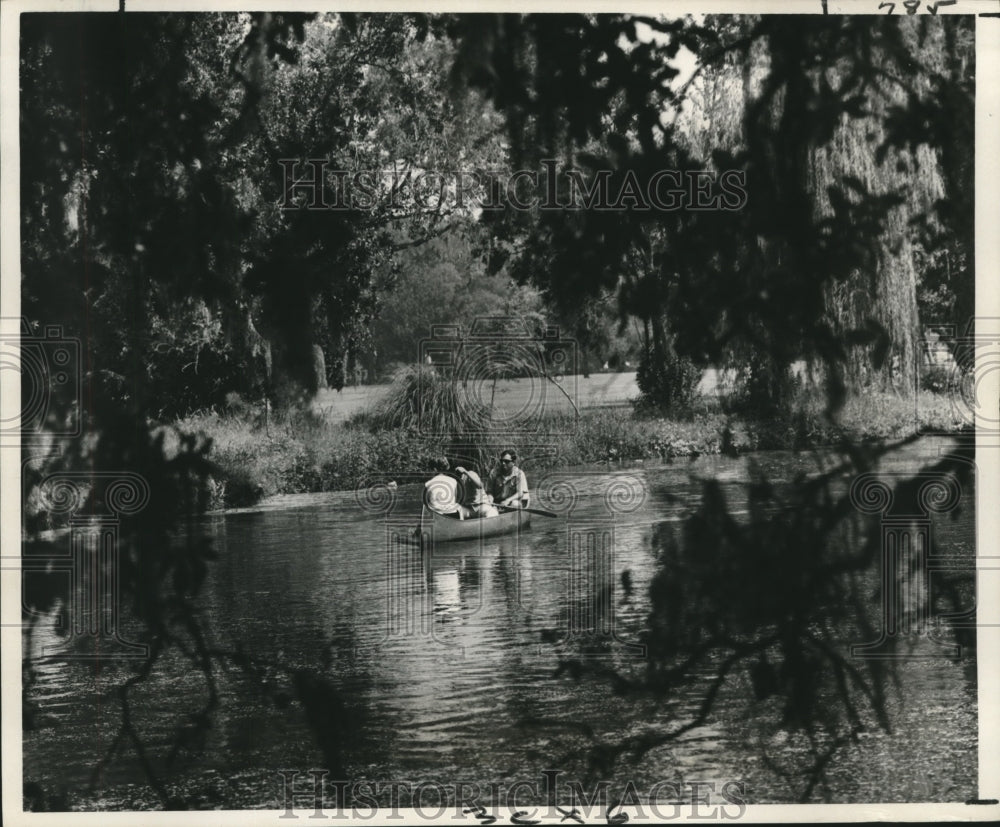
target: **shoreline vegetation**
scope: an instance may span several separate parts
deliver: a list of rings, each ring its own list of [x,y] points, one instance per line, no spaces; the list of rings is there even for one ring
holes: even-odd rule
[[[833,446],[844,441],[861,442],[903,438],[920,432],[953,434],[969,429],[953,396],[924,389],[910,396],[870,389],[850,396],[834,421],[826,415],[821,395],[802,391],[784,414],[765,416],[730,406],[718,397],[701,396],[684,417],[653,414],[632,403],[581,409],[578,415],[562,411],[535,417],[531,434],[512,446],[521,453],[524,466],[533,471],[575,466],[674,460],[709,454],[737,455],[770,450],[803,450]],[[292,409],[265,414],[235,405],[224,411],[206,410],[189,415],[174,423],[181,431],[201,433],[213,441],[210,457],[217,471],[210,480],[211,509],[248,507],[270,496],[355,489],[361,483],[386,482],[430,474],[429,459],[439,455],[457,456],[456,441],[448,435],[461,428],[462,406],[453,398],[425,398],[421,422],[415,422],[412,385],[377,407],[339,423],[321,412]],[[477,428],[480,461],[509,445],[503,423],[482,422]],[[442,419],[428,423],[427,410],[440,412]]]

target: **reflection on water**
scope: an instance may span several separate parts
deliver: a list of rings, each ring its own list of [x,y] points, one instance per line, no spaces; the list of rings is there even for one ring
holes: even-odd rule
[[[644,501],[616,513],[604,497],[620,472],[580,475],[572,520],[537,518],[524,534],[451,543],[424,550],[405,539],[419,508],[418,490],[402,489],[390,518],[360,512],[350,493],[285,499],[284,508],[214,516],[205,521],[219,554],[205,591],[205,612],[214,646],[251,652],[260,662],[323,671],[331,677],[355,728],[344,753],[348,768],[358,778],[464,780],[484,784],[530,778],[553,766],[582,779],[587,769],[584,751],[590,744],[669,725],[692,715],[704,695],[704,681],[680,690],[666,701],[624,700],[601,681],[554,677],[559,654],[568,648],[602,655],[609,665],[627,671],[641,669],[648,586],[657,569],[653,533],[671,532],[700,494],[699,477],[722,479],[733,512],[745,509],[745,464],[736,460],[705,458],[696,464],[627,472],[644,485]],[[247,783],[220,794],[231,807],[275,805],[277,770],[323,765],[300,705],[273,701],[295,696],[285,672],[264,670],[265,694],[235,668],[216,673],[223,702],[203,746],[185,751],[169,766],[156,759],[156,770],[183,789],[199,788],[209,770]],[[897,763],[925,760],[946,741],[952,750],[951,791],[936,789],[939,798],[972,797],[975,772],[975,692],[971,672],[947,661],[909,665],[907,684],[897,704],[903,722],[897,736],[878,736],[876,751],[853,747],[832,773],[842,778],[833,798],[887,800],[886,749]],[[98,674],[86,666],[41,661],[35,691],[43,726],[25,737],[25,777],[78,790],[88,781],[93,764],[119,733],[119,706],[107,689],[124,674],[112,665]],[[794,791],[766,769],[746,687],[735,681],[712,720],[635,764],[608,770],[642,787],[666,779],[753,780],[758,800],[789,800]],[[202,706],[206,690],[202,677],[169,657],[137,692],[135,710],[152,756],[171,742],[176,723]],[[122,805],[125,786],[144,780],[129,751],[102,770],[95,795]],[[948,529],[951,544],[972,543],[974,515],[969,507]],[[768,456],[769,473],[795,477],[805,460],[793,455]],[[48,627],[38,630],[36,648],[58,640]],[[914,470],[926,457],[914,454],[909,461]]]

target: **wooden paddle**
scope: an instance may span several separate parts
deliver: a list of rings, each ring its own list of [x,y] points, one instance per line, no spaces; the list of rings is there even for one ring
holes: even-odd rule
[[[514,506],[494,504],[496,508],[508,511],[522,511],[543,516],[555,518],[561,516],[554,512],[543,509],[535,508]]]

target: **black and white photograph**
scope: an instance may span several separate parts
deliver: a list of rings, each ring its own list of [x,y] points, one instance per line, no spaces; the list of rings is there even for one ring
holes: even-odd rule
[[[1,2],[0,336],[4,823],[282,824],[279,818],[374,824],[612,824],[696,821],[986,821],[1000,819],[1000,657],[1000,284],[1000,4],[989,0],[719,2],[441,7],[306,3]]]

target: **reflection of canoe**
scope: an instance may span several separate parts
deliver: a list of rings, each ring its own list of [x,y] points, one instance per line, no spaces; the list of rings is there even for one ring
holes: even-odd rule
[[[455,517],[442,515],[432,511],[425,506],[422,511],[421,520],[421,532],[426,537],[432,536],[435,541],[442,542],[475,539],[513,533],[528,526],[530,522],[530,513],[518,511],[505,511],[494,517],[460,520]]]

